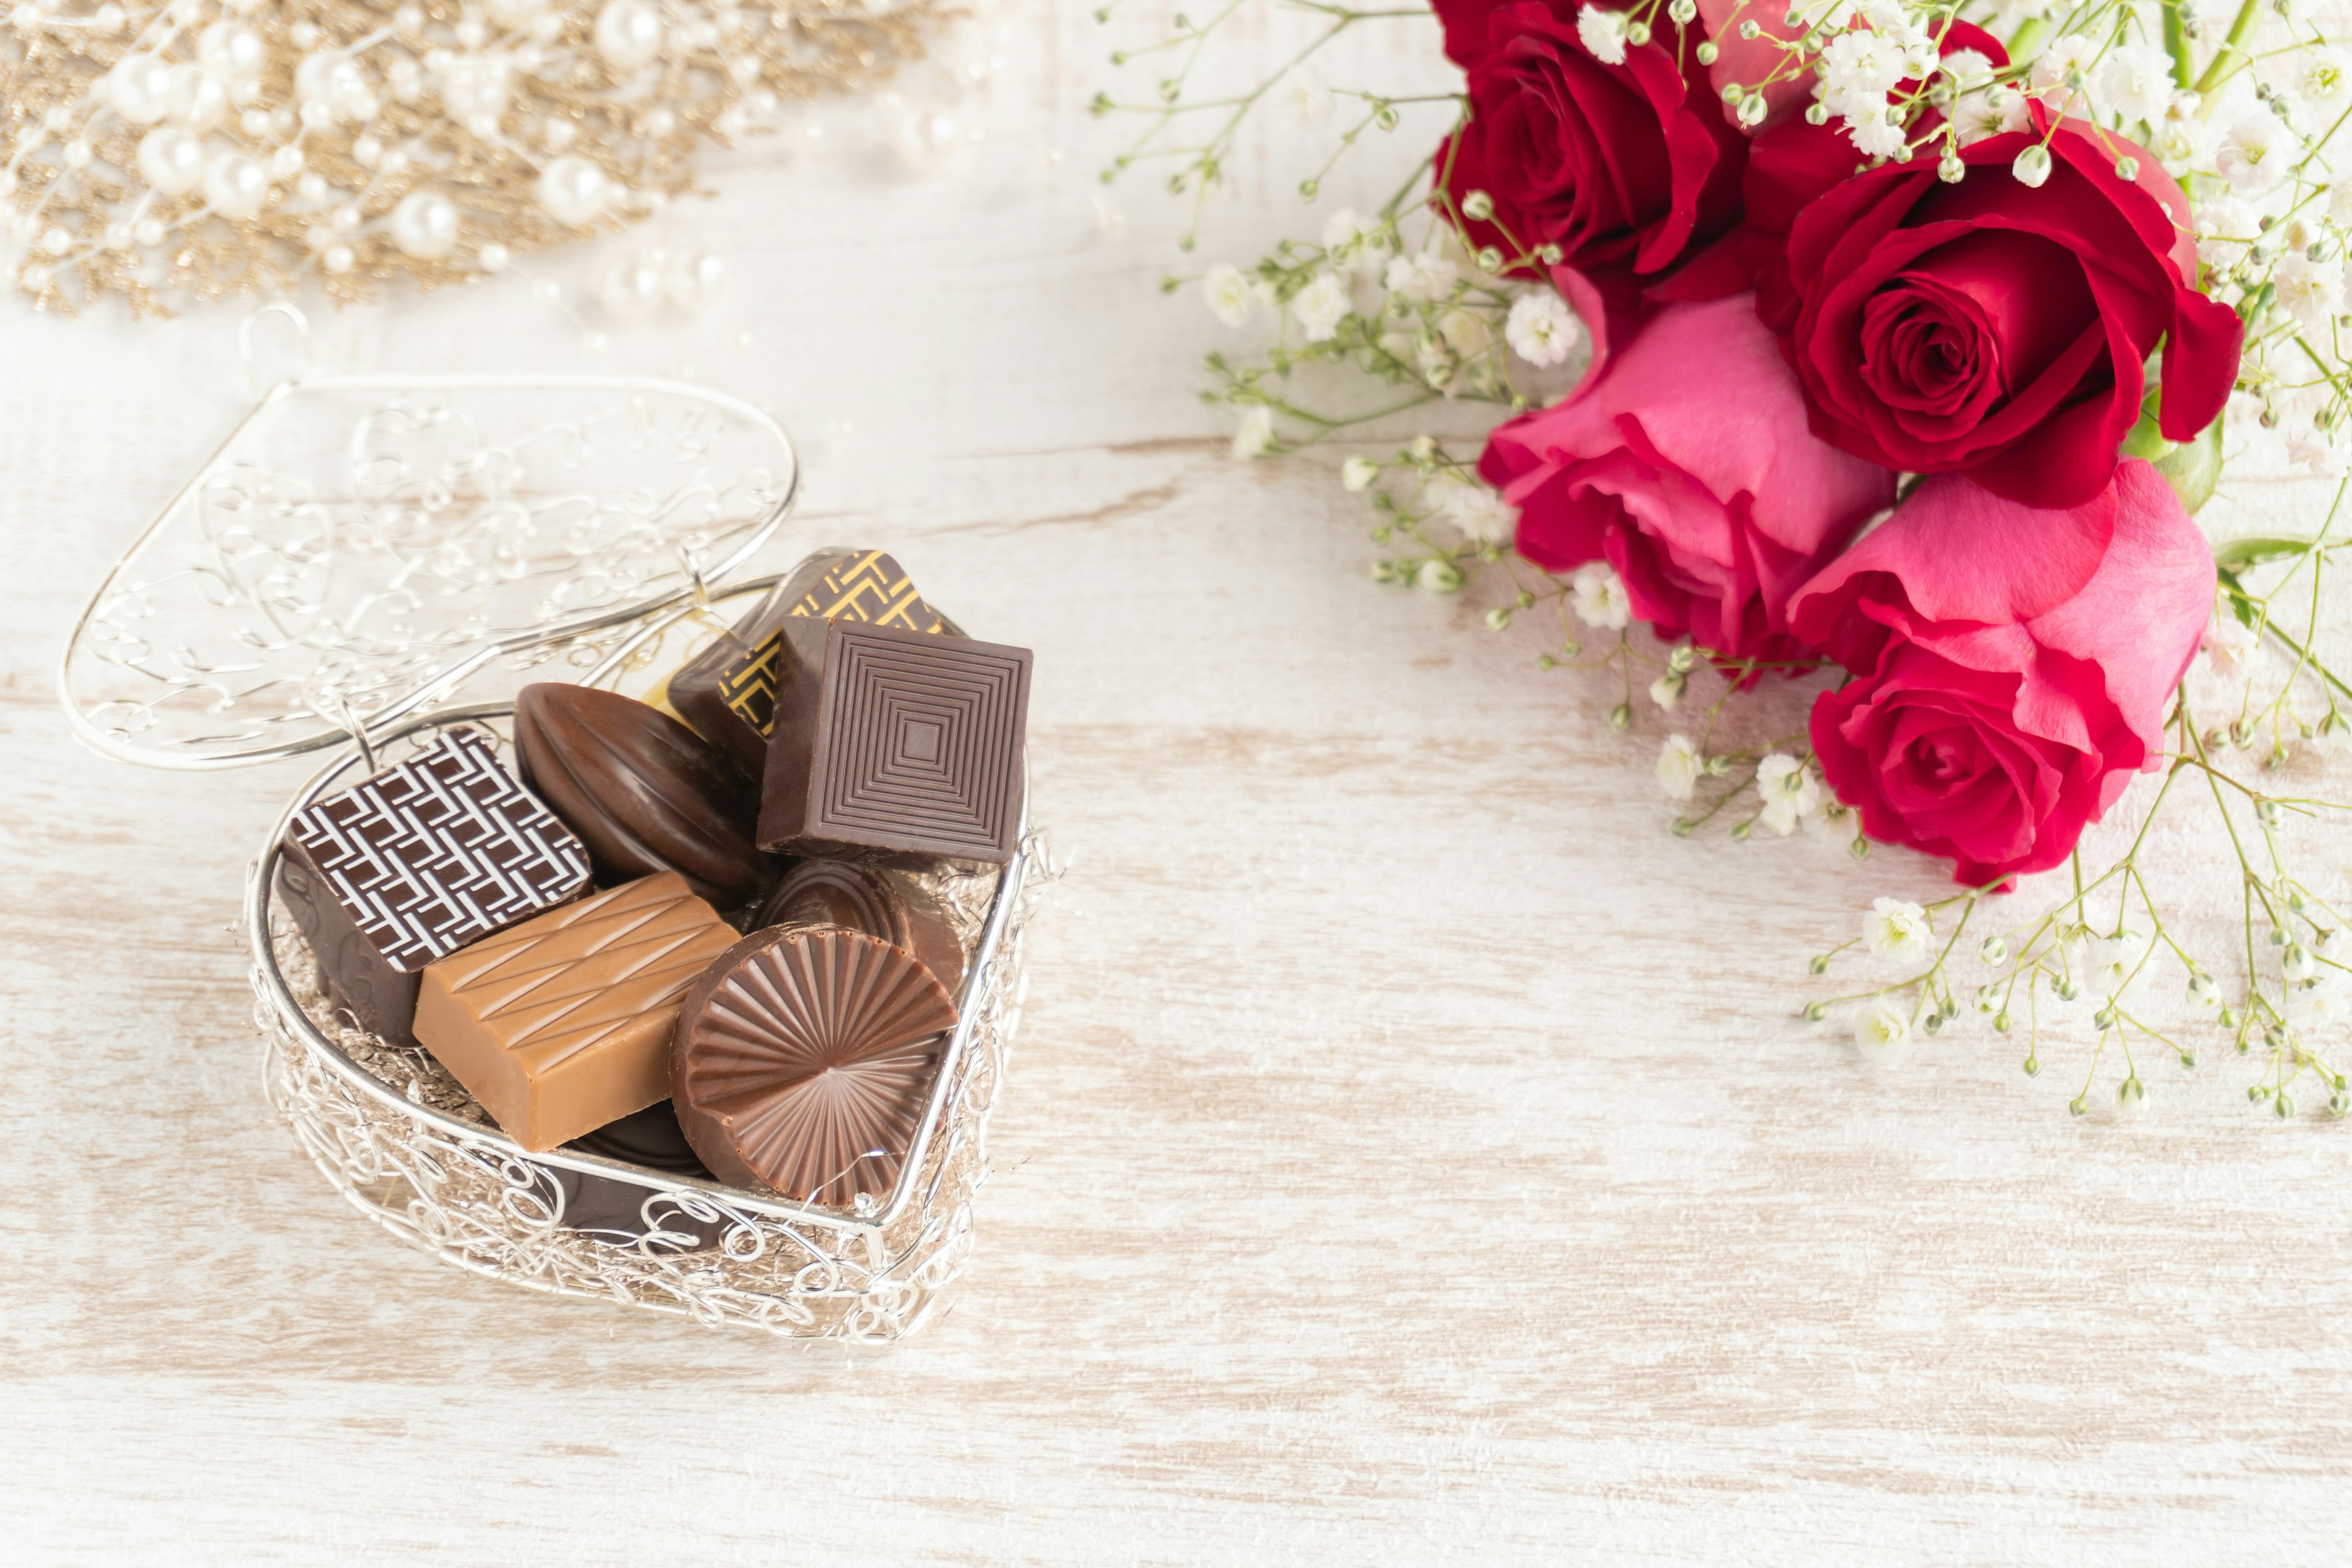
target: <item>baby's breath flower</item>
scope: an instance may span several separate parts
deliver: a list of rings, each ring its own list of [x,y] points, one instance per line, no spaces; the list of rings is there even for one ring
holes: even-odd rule
[[[1632,614],[1631,600],[1614,568],[1601,563],[1591,563],[1579,568],[1570,580],[1570,596],[1577,615],[1589,626],[1606,630],[1622,630],[1629,625]]]
[[[1756,784],[1763,802],[1761,819],[1765,826],[1782,837],[1791,834],[1805,815],[1814,809],[1820,800],[1820,788],[1803,764],[1797,759],[1777,752],[1765,757],[1759,764]]]
[[[2211,168],[2218,145],[2218,130],[2196,111],[2200,101],[2194,94],[2177,93],[2166,110],[2161,120],[2152,125],[2153,137],[2149,145],[2167,172],[2178,179],[2198,167]]]
[[[2294,431],[2287,439],[2286,453],[2290,468],[2298,473],[2318,478],[2339,478],[2344,470],[2343,459],[2331,444],[2326,433],[2310,428]]]
[[[1952,117],[1959,144],[1966,147],[1991,136],[2026,129],[2029,122],[2024,95],[2012,87],[2000,85],[1965,98],[1956,107]]]
[[[2351,1001],[2343,971],[2325,970],[2310,982],[2288,989],[2285,1012],[2298,1029],[2343,1018]]]
[[[2294,142],[2291,134],[2267,109],[2257,108],[2234,121],[2223,137],[2216,155],[2218,170],[2233,188],[2242,192],[2260,193],[2275,184],[2293,161]]]
[[[1299,66],[1286,74],[1276,98],[1282,114],[1295,125],[1305,128],[1319,127],[1330,120],[1334,106],[1333,94],[1325,78],[1313,66]]]
[[[1341,475],[1344,488],[1352,492],[1360,492],[1369,488],[1378,478],[1381,471],[1380,465],[1367,458],[1358,456],[1348,458],[1342,467]]]
[[[2220,987],[2209,974],[2199,973],[2191,975],[2188,984],[2188,994],[2191,1004],[2200,1008],[2210,1010],[2220,1007],[2221,998]]]
[[[2126,930],[2115,936],[2092,939],[2084,944],[2079,963],[2081,983],[2088,994],[2113,999],[2122,996],[2144,971],[2143,966],[2150,940],[2143,934]]]
[[[1867,1063],[1883,1068],[1897,1065],[1908,1055],[1914,1038],[1910,1020],[1903,1009],[1892,998],[1875,998],[1868,1007],[1856,1015],[1853,1026],[1854,1042]]]
[[[1455,309],[1444,311],[1436,323],[1436,330],[1446,344],[1457,354],[1466,358],[1479,354],[1493,343],[1493,332],[1486,318],[1473,310]]]
[[[1651,698],[1662,710],[1671,712],[1677,706],[1684,696],[1687,686],[1687,677],[1680,672],[1670,671],[1653,681],[1648,689]]]
[[[1622,65],[1626,58],[1627,22],[1623,14],[1586,4],[1580,12],[1577,24],[1580,41],[1593,58],[1606,65]]]
[[[1669,736],[1664,743],[1655,766],[1655,773],[1660,785],[1670,799],[1685,802],[1693,798],[1697,782],[1706,773],[1705,760],[1687,735],[1677,733]]]
[[[1465,579],[1462,571],[1450,561],[1433,557],[1423,563],[1416,575],[1416,585],[1424,591],[1435,594],[1450,594],[1459,591],[1464,585]]]
[[[1505,335],[1515,353],[1525,361],[1540,368],[1562,363],[1581,338],[1580,327],[1559,295],[1547,288],[1526,293],[1513,303],[1507,320]]]
[[[2101,105],[2111,110],[2125,123],[2159,121],[2176,89],[2171,58],[2160,47],[2147,44],[2129,44],[2111,50],[2097,77]]]
[[[2300,52],[2293,66],[2293,90],[2319,118],[2339,113],[2352,95],[2352,68],[2342,52],[2329,47],[2308,47]]]
[[[2225,194],[2210,195],[2196,206],[2195,222],[2199,256],[2201,262],[2218,268],[2232,267],[2261,231],[2259,215],[2242,199]]]
[[[1964,88],[1979,83],[1989,78],[1993,68],[1989,57],[1972,48],[1954,49],[1941,58],[1939,67],[1946,79],[1957,87]]]
[[[1248,321],[1256,304],[1256,299],[1245,276],[1233,264],[1220,262],[1209,268],[1202,280],[1203,297],[1213,313],[1228,327],[1240,327]]]
[[[1897,41],[1873,29],[1843,32],[1832,39],[1821,57],[1823,103],[1830,113],[1855,119],[1885,110],[1887,94],[1906,74],[1903,54]]]
[[[1334,336],[1340,321],[1349,314],[1352,305],[1346,284],[1338,275],[1327,271],[1320,273],[1291,300],[1291,310],[1309,342],[1327,341]]]
[[[2063,90],[2068,76],[2085,68],[2099,50],[2095,41],[2080,34],[2067,34],[2045,44],[2032,64],[2031,79],[2038,93],[2062,103],[2071,95]]]
[[[1271,412],[1264,406],[1254,406],[1246,411],[1233,438],[1231,448],[1233,457],[1242,459],[1255,458],[1266,453],[1275,445],[1275,433]]]
[[[1864,916],[1863,930],[1865,945],[1871,953],[1908,963],[1926,959],[1933,929],[1924,907],[1910,901],[1883,897],[1874,900],[1871,910]]]
[[[1321,234],[1328,261],[1336,266],[1346,266],[1367,277],[1378,276],[1390,249],[1377,223],[1365,220],[1351,208],[1342,208],[1327,219]]]
[[[2342,264],[2315,262],[2299,249],[2284,259],[2273,273],[2277,302],[2308,331],[2322,331],[2343,306]]]
[[[1444,516],[1473,543],[1501,544],[1510,542],[1517,527],[1517,510],[1505,502],[1497,492],[1486,485],[1455,480],[1447,482],[1441,506]]]
[[[1458,277],[1458,266],[1434,250],[1425,248],[1418,257],[1399,256],[1388,263],[1383,279],[1387,288],[1413,302],[1428,302],[1449,295]]]
[[[2217,607],[2200,640],[2200,649],[2209,664],[2219,674],[2237,669],[2258,645],[2259,637],[2253,629],[2242,623],[2227,607]]]
[[[1847,122],[1850,137],[1855,146],[1866,158],[1891,158],[1901,153],[1907,144],[1907,131],[1895,118],[1891,107],[1881,106],[1849,117]]]

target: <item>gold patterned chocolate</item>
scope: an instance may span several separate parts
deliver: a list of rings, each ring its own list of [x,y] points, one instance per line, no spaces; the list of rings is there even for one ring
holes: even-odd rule
[[[835,618],[935,635],[947,629],[941,617],[922,599],[908,575],[886,552],[835,549],[805,558],[732,632],[695,657],[670,678],[660,695],[666,706],[735,758],[755,779],[762,773],[780,689],[787,680],[806,679],[821,658],[824,626]]]
[[[508,929],[434,963],[424,970],[415,1020],[415,1035],[525,1151],[550,1150],[668,1096],[668,1047],[682,997],[709,963],[734,943],[737,933],[674,872],[667,871],[631,882]]]

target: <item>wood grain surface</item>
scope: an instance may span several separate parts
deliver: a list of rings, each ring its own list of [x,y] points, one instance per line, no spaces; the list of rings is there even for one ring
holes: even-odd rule
[[[895,167],[836,115],[845,152],[750,154],[675,223],[733,263],[728,302],[702,321],[618,333],[602,359],[521,282],[321,317],[320,357],[339,369],[681,368],[774,410],[804,440],[809,501],[791,542],[886,544],[975,634],[1034,647],[1036,794],[1070,868],[1034,938],[1032,1001],[994,1135],[976,1261],[949,1315],[886,1356],[856,1359],[511,1289],[405,1250],[340,1204],[264,1106],[235,918],[240,872],[300,767],[189,778],[108,763],[74,747],[54,706],[53,659],[90,585],[245,404],[233,309],[161,326],[0,314],[0,1085],[1,1561],[32,1563],[1484,1564],[2340,1563],[2352,1553],[2352,1234],[2341,1217],[2350,1127],[2250,1110],[2234,1063],[2151,1072],[2157,1104],[2137,1125],[2064,1112],[2079,1058],[2036,1082],[1975,1029],[1872,1075],[1840,1033],[1797,1023],[1806,954],[1846,935],[1871,894],[1935,889],[1935,869],[1890,852],[1862,868],[1813,842],[1676,841],[1649,774],[1657,732],[1609,732],[1607,683],[1535,668],[1535,642],[1483,631],[1476,605],[1370,585],[1361,510],[1322,463],[1238,465],[1193,394],[1208,317],[1155,291],[1177,216],[1146,184],[1103,194],[1083,101],[1103,40],[1078,7],[1026,0],[992,24],[1003,67],[959,112],[986,118],[988,141],[940,167]],[[1312,222],[1256,168],[1212,221],[1227,255]]]

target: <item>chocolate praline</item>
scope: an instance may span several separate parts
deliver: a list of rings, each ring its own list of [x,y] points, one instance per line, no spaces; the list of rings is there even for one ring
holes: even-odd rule
[[[946,907],[907,871],[895,868],[840,859],[811,859],[794,865],[760,907],[751,929],[791,924],[838,925],[866,933],[912,952],[952,995],[959,992],[965,966],[964,947]]]

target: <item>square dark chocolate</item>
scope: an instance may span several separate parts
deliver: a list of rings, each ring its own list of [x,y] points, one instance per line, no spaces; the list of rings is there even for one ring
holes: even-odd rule
[[[1022,764],[1032,656],[1029,650],[835,620],[828,627],[820,670],[809,699],[788,688],[779,707],[762,797],[761,847],[806,854],[860,847],[1004,863],[1017,847],[1023,784]]]

